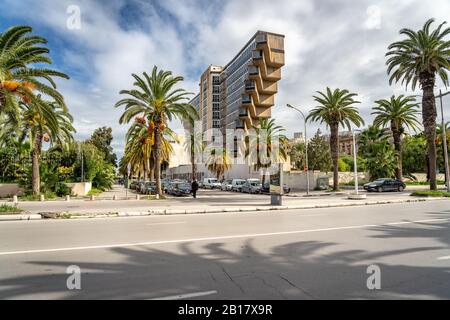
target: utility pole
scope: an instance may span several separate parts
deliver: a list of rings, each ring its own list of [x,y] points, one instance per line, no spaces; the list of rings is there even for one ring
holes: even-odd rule
[[[450,192],[450,172],[448,154],[447,138],[446,134],[447,134],[445,126],[445,121],[443,107],[443,96],[450,94],[450,92],[448,92],[444,94],[442,94],[442,90],[440,90],[440,95],[439,93],[441,111],[442,125],[442,135],[444,152],[445,170],[446,183],[447,191]]]
[[[307,129],[307,120],[305,114],[299,109],[289,104],[287,104],[287,107],[295,110],[300,113],[303,118],[304,122],[304,129],[305,149],[305,157],[307,184],[307,190],[306,194],[309,195],[310,187],[309,169],[308,156],[308,148]]]

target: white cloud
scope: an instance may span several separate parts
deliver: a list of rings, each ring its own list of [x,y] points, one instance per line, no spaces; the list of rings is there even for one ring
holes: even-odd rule
[[[365,27],[370,30],[377,29],[381,29],[381,26],[382,12],[379,6],[375,5],[371,5],[366,9],[367,17],[365,23]]]
[[[345,88],[360,94],[362,114],[370,121],[370,108],[373,100],[404,92],[404,88],[388,85],[384,55],[388,45],[399,38],[398,31],[404,27],[419,28],[429,17],[435,17],[439,22],[449,18],[450,4],[447,0],[435,0],[432,6],[420,0],[378,1],[335,1],[289,0],[273,1],[265,0],[193,1],[171,0],[146,2],[139,0],[114,0],[107,3],[83,0],[77,1],[23,1],[3,0],[3,7],[9,8],[7,13],[0,13],[0,18],[7,15],[35,26],[35,30],[49,30],[71,45],[55,53],[64,57],[63,67],[75,71],[70,81],[60,81],[60,87],[76,120],[75,124],[80,138],[88,137],[96,127],[107,125],[113,127],[115,150],[123,149],[126,126],[119,126],[118,121],[121,111],[112,107],[119,97],[119,90],[132,87],[131,73],[150,71],[154,64],[186,77],[184,87],[188,90],[197,93],[200,74],[209,64],[226,64],[258,29],[285,34],[286,62],[272,114],[289,132],[301,131],[302,126],[296,114],[284,107],[288,103],[300,106],[305,112],[315,106],[311,95],[327,86]],[[66,29],[67,11],[68,4],[80,5],[83,25],[79,31]],[[120,20],[121,9],[130,4],[139,7],[136,17]],[[311,125],[310,131],[315,130],[319,125]],[[181,125],[177,121],[174,129],[179,129]]]

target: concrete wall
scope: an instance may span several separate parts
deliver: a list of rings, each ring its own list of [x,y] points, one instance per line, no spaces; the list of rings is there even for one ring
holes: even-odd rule
[[[15,183],[11,184],[0,184],[0,197],[7,197],[15,195],[20,195],[24,194],[24,189],[19,186],[19,184],[13,184]]]
[[[92,183],[90,182],[85,182],[81,183],[66,183],[66,184],[71,190],[71,194],[75,196],[84,196],[88,194],[88,193],[92,188]]]

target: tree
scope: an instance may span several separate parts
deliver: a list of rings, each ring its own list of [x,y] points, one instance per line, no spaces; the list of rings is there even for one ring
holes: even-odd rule
[[[402,180],[403,176],[402,163],[402,136],[405,132],[406,128],[416,131],[420,124],[417,119],[417,116],[419,112],[419,105],[414,101],[416,101],[415,97],[411,96],[406,97],[403,95],[396,97],[393,95],[389,100],[385,99],[379,100],[375,102],[378,105],[373,108],[374,112],[371,113],[376,116],[373,123],[376,126],[384,128],[389,126],[393,137],[396,157],[397,161],[396,178]]]
[[[389,142],[388,137],[384,132],[377,127],[371,126],[361,133],[358,140],[359,148],[359,154],[363,157],[365,169],[369,172],[371,181],[380,178],[389,178],[394,176],[397,166],[395,154],[395,150],[392,144]]]
[[[23,118],[23,132],[27,134],[32,144],[32,191],[34,195],[40,195],[40,176],[39,161],[41,153],[43,140],[45,142],[64,144],[73,140],[72,134],[76,131],[72,125],[73,120],[72,116],[68,113],[64,107],[55,102],[44,101],[39,96],[35,103],[25,104],[27,103],[21,103]]]
[[[333,176],[333,189],[337,191],[339,183],[338,169],[339,147],[339,126],[347,127],[350,131],[352,122],[358,127],[364,124],[364,120],[360,116],[357,108],[352,105],[356,104],[360,102],[353,99],[358,95],[355,93],[351,93],[347,90],[336,89],[333,91],[327,87],[325,93],[318,91],[318,96],[313,96],[314,99],[319,105],[314,108],[307,117],[307,120],[316,122],[325,123],[330,127],[330,147],[334,173]]]
[[[224,148],[211,147],[211,150],[209,150],[209,155],[206,161],[206,166],[210,172],[216,175],[218,180],[224,176],[225,172],[231,169],[231,160],[227,153],[226,149]]]
[[[134,85],[135,88],[131,90],[123,90],[119,93],[128,96],[116,103],[115,108],[124,106],[125,110],[120,119],[120,123],[127,123],[135,117],[141,115],[150,122],[154,136],[155,150],[155,165],[156,187],[156,193],[162,196],[161,183],[161,136],[166,127],[168,122],[175,118],[183,120],[193,116],[196,112],[195,108],[187,103],[189,93],[182,88],[174,89],[183,79],[183,77],[177,76],[173,76],[171,72],[160,70],[155,66],[150,76],[145,71],[142,78],[134,74],[132,75],[135,80]]]
[[[291,162],[296,169],[298,170],[302,170],[305,168],[306,164],[306,159],[305,154],[306,156],[305,149],[305,143],[301,142],[300,143],[296,143],[291,146],[291,150],[290,154]]]
[[[386,63],[388,67],[387,71],[390,76],[390,83],[400,81],[407,86],[411,85],[413,91],[419,83],[423,93],[422,98],[422,113],[424,130],[427,141],[428,158],[430,175],[430,190],[437,190],[436,171],[436,119],[437,115],[434,91],[437,76],[441,79],[445,86],[449,85],[448,77],[447,73],[450,69],[450,42],[446,38],[450,33],[450,28],[443,29],[446,22],[441,23],[435,30],[431,31],[430,28],[435,19],[429,19],[424,25],[422,29],[417,31],[409,29],[401,29],[399,33],[407,38],[400,41],[395,42],[390,45],[386,54],[388,58]]]
[[[111,145],[113,138],[112,131],[112,127],[102,127],[96,129],[91,136],[90,140],[92,144],[93,144],[101,151],[105,154],[105,161],[115,166],[117,165],[117,157],[113,150]]]
[[[326,139],[321,132],[319,128],[314,136],[308,143],[309,166],[310,170],[318,170],[323,172],[327,172],[331,170],[331,156],[329,144]]]
[[[203,132],[196,130],[194,125],[195,119],[189,119],[185,124],[187,128],[188,136],[187,140],[186,140],[184,145],[186,152],[188,152],[190,156],[190,159],[192,171],[192,180],[196,179],[197,174],[197,170],[196,155],[202,152],[204,148],[203,141]]]
[[[287,161],[289,145],[288,140],[284,134],[285,129],[282,127],[276,124],[274,119],[260,118],[257,125],[253,125],[252,128],[255,134],[246,137],[246,150],[245,155],[250,161],[253,166],[255,171],[258,170],[268,168],[273,164],[271,160],[278,159],[283,161]],[[264,185],[266,176],[267,175],[263,175],[263,180],[262,182]]]
[[[48,55],[49,49],[41,45],[47,44],[47,40],[41,37],[29,35],[33,28],[26,26],[14,26],[0,34],[0,114],[7,114],[9,119],[17,124],[19,119],[19,101],[36,104],[38,99],[37,93],[44,94],[51,97],[57,103],[64,108],[66,108],[64,100],[62,96],[56,89],[56,85],[52,77],[69,78],[66,74],[54,70],[36,67],[31,67],[41,64],[51,64],[52,62]],[[48,84],[41,81],[45,80]]]
[[[426,148],[427,142],[425,137],[423,133],[420,134],[406,137],[402,142],[402,151],[403,153],[402,158],[403,162],[402,166],[405,174],[411,177],[413,173],[419,173],[428,171],[427,157],[427,152]]]

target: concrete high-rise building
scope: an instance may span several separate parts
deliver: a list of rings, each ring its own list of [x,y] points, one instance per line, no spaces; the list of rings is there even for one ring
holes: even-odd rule
[[[278,90],[277,82],[281,79],[281,68],[284,64],[284,35],[276,34],[262,31],[258,31],[225,67],[210,65],[202,75],[200,81],[200,92],[190,103],[196,107],[202,121],[203,131],[215,128],[220,130],[224,135],[226,129],[248,129],[253,125],[257,125],[260,118],[271,118],[271,108],[275,103],[274,96]]]

